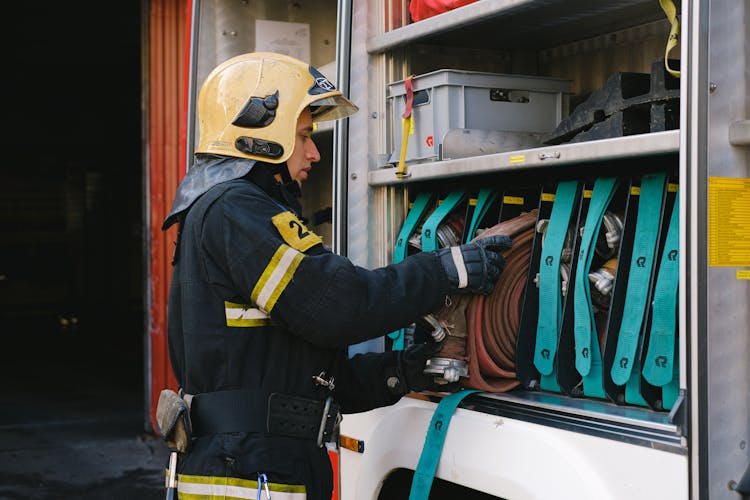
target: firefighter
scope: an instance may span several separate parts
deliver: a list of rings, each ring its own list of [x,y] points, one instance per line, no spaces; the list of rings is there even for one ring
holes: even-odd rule
[[[252,53],[234,57],[217,66],[206,79],[198,96],[199,141],[193,163],[178,188],[172,209],[162,229],[179,224],[168,307],[168,343],[171,363],[182,394],[188,404],[192,431],[189,451],[179,454],[177,494],[189,498],[257,498],[270,494],[273,499],[330,499],[333,485],[332,470],[325,444],[335,439],[341,415],[393,404],[409,391],[456,391],[458,385],[441,386],[423,372],[427,359],[441,348],[437,341],[413,345],[404,350],[348,356],[346,347],[405,327],[444,304],[451,293],[490,293],[505,263],[499,252],[511,246],[508,237],[489,238],[461,246],[416,254],[397,264],[368,271],[333,253],[301,219],[300,188],[321,156],[311,136],[315,122],[344,118],[357,110],[328,79],[308,64],[280,54]]]

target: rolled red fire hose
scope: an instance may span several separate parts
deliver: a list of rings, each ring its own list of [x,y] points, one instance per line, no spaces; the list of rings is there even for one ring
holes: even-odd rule
[[[483,232],[478,238],[501,234],[509,236],[513,239],[513,246],[504,252],[505,266],[492,294],[485,296],[478,295],[472,298],[467,308],[468,336],[469,379],[462,382],[465,387],[495,392],[505,392],[519,385],[515,370],[516,362],[516,342],[520,319],[524,292],[526,284],[537,216],[537,211],[533,210],[517,217],[500,223]]]
[[[445,323],[458,324],[457,315],[465,314],[467,333],[465,338],[448,335],[443,351],[436,356],[468,360],[469,378],[462,378],[461,382],[464,387],[491,392],[505,392],[520,385],[515,372],[516,360],[516,342],[529,266],[537,215],[537,210],[533,210],[517,217],[497,224],[483,232],[477,239],[495,235],[506,235],[514,239],[511,248],[503,252],[506,264],[491,295],[476,295],[468,298],[460,296],[452,296],[452,306],[438,314]]]

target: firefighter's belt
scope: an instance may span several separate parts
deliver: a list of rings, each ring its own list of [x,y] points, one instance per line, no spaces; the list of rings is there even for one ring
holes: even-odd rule
[[[191,418],[194,436],[205,436],[215,434],[238,432],[260,433],[316,441],[320,444],[334,440],[337,436],[338,426],[341,419],[339,405],[331,400],[321,401],[296,396],[273,393],[269,395],[261,391],[245,390],[229,390],[198,394],[193,397],[191,405]]]

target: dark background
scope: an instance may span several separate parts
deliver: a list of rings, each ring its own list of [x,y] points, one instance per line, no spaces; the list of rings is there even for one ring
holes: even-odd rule
[[[2,106],[3,127],[0,169],[0,367],[6,391],[40,391],[61,395],[87,387],[93,390],[143,392],[144,289],[143,186],[141,85],[141,7],[139,3],[47,2],[20,2],[4,11],[2,79],[6,97]]]
[[[145,342],[147,331],[144,313],[146,273],[144,161],[142,50],[143,25],[140,2],[16,2],[3,8],[2,49],[2,121],[0,175],[0,481],[0,498],[163,499],[166,447],[161,439],[147,431],[149,414],[145,394]]]

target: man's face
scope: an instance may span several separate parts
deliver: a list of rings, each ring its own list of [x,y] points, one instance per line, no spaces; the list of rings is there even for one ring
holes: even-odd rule
[[[296,125],[296,132],[295,145],[292,154],[287,160],[287,164],[290,176],[300,184],[308,179],[309,173],[312,168],[312,163],[317,163],[320,159],[320,154],[312,138],[313,124],[311,114],[309,109],[305,109],[301,114]]]

